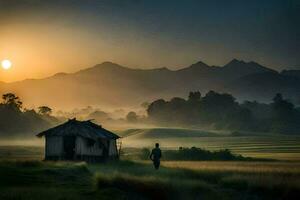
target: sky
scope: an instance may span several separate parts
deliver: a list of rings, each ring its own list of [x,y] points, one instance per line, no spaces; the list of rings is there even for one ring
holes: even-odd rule
[[[74,72],[107,61],[115,62],[125,66],[137,68],[147,68],[166,67],[173,69],[185,67],[200,60],[210,65],[223,65],[235,58],[247,61],[253,60],[276,70],[289,69],[300,69],[300,0],[294,0],[187,0],[183,1],[167,0],[55,0],[48,1],[41,0],[0,0],[0,60],[7,59],[11,60],[13,64],[11,69],[7,70],[0,69],[0,81],[10,82],[31,78],[43,78],[59,72]]]

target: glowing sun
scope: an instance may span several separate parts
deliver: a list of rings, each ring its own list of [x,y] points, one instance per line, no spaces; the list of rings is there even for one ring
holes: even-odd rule
[[[6,70],[10,69],[12,65],[11,61],[9,60],[3,60],[1,63],[2,68]]]

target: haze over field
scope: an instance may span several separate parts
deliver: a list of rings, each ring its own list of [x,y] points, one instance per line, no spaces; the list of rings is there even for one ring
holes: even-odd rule
[[[74,73],[59,73],[44,79],[30,79],[22,81],[9,83],[0,83],[0,93],[13,92],[20,96],[28,107],[35,107],[44,104],[56,109],[68,110],[88,106],[88,105],[113,109],[124,107],[137,107],[144,102],[150,102],[159,98],[184,97],[188,91],[199,91],[203,94],[211,90],[232,93],[239,101],[248,100],[255,100],[265,102],[270,102],[277,92],[281,93],[296,104],[300,104],[300,70],[286,70],[279,72],[263,66],[255,62],[245,62],[234,59],[223,66],[210,66],[200,61],[187,67],[176,70],[171,70],[167,68],[143,69],[137,69],[126,67],[110,62],[105,62],[90,68],[83,69]]]

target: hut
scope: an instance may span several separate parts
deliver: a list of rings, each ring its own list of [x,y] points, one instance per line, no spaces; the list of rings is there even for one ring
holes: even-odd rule
[[[74,118],[67,121],[67,122],[37,134],[37,137],[41,137],[45,136],[45,160],[72,160],[79,161],[96,162],[100,162],[109,159],[116,159],[119,155],[117,147],[117,141],[120,137],[117,135],[88,120],[89,121],[79,121]]]

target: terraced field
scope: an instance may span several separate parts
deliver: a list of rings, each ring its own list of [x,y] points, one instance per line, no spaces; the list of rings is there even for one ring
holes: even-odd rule
[[[185,129],[182,132],[181,129],[147,129],[145,130],[135,130],[130,134],[122,139],[122,147],[135,147],[135,148],[152,147],[157,142],[161,143],[162,148],[171,149],[182,147],[193,147],[191,146],[200,147],[209,150],[230,149],[232,152],[246,156],[264,158],[269,158],[285,160],[300,160],[300,136],[269,135],[261,136],[256,135],[250,136],[231,136],[228,134],[216,134],[214,133],[210,135],[208,132],[196,131],[195,130],[189,131]]]
[[[261,136],[257,135],[247,136],[232,136],[228,133],[213,133],[204,131],[183,129],[168,129],[159,128],[155,129],[133,129],[119,132],[119,134],[123,136],[122,141],[122,149],[131,148],[152,148],[156,142],[159,142],[163,149],[176,149],[179,147],[191,147],[193,146],[203,148],[209,150],[230,149],[233,153],[240,154],[244,156],[263,158],[269,158],[283,160],[300,160],[300,136],[268,135]],[[40,139],[34,139],[36,140],[24,141],[0,141],[0,159],[25,159],[30,158],[43,159],[44,141]]]

